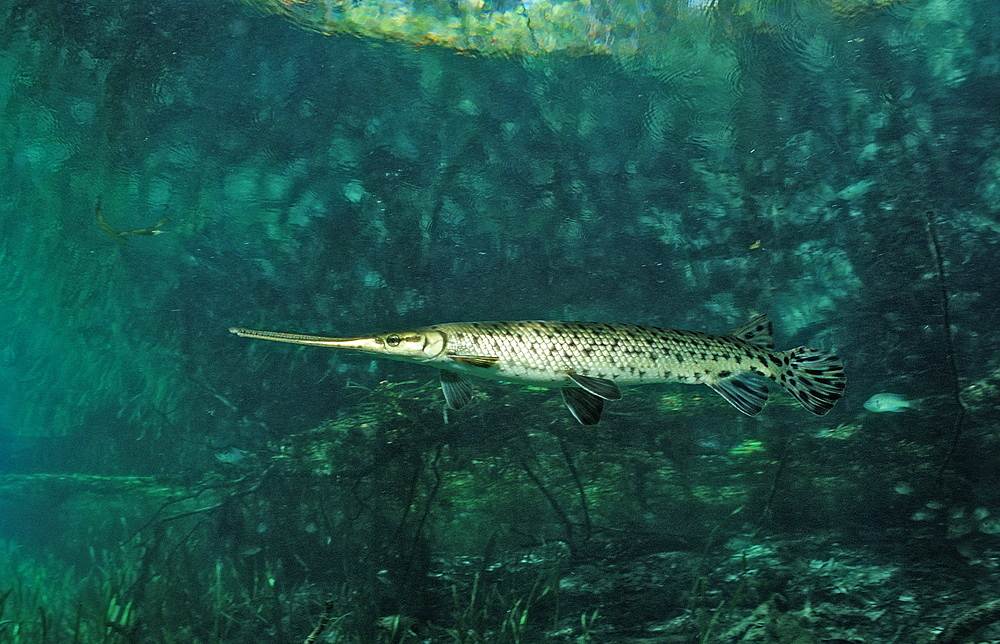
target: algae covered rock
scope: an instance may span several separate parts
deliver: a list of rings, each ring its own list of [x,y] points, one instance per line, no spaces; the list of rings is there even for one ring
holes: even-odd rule
[[[986,377],[967,386],[961,393],[961,402],[970,413],[989,413],[996,410],[1000,404],[1000,370],[995,370]]]
[[[556,52],[578,55],[609,55],[626,57],[652,55],[677,39],[677,29],[690,25],[701,26],[706,33],[712,30],[711,21],[719,17],[751,25],[756,30],[769,31],[777,24],[771,4],[762,0],[737,0],[733,2],[662,0],[650,3],[579,0],[534,0],[530,1],[486,0],[437,1],[419,3],[402,0],[363,0],[357,3],[334,0],[301,0],[294,2],[279,0],[243,0],[268,12],[283,16],[304,28],[326,34],[348,34],[382,40],[406,42],[417,45],[434,45],[465,52],[492,55],[533,55]],[[816,0],[810,3],[815,10],[832,18],[855,18],[896,5],[900,0]]]

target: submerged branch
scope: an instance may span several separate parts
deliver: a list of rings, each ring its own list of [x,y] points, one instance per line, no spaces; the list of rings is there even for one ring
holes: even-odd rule
[[[326,601],[324,609],[319,621],[315,628],[304,641],[304,644],[313,644],[318,641],[320,637],[324,635],[325,631],[332,620],[332,614],[335,607],[335,601],[331,599]]]
[[[560,505],[554,494],[546,487],[544,483],[532,470],[526,460],[521,459],[521,465],[528,477],[540,491],[559,518],[566,531],[567,541],[567,545],[569,545],[571,552],[575,550],[574,527],[573,523],[565,511]]]
[[[583,517],[585,533],[585,537],[589,540],[593,530],[585,488],[578,471],[568,450],[564,441],[561,437],[558,441],[560,448],[579,493],[581,510]]]
[[[961,399],[961,388],[954,341],[951,324],[950,305],[950,295],[947,283],[944,261],[940,248],[935,222],[935,213],[927,210],[924,214],[929,247],[936,266],[937,282],[939,289],[945,349],[947,353],[947,366],[952,387],[949,394],[957,408],[953,424],[953,436],[948,450],[938,472],[938,478],[940,479],[951,460],[961,438],[966,411],[965,407]]]
[[[101,206],[101,197],[99,196],[96,201],[95,206],[95,218],[100,229],[120,243],[126,243],[126,236],[134,235],[145,236],[156,236],[166,231],[159,229],[173,218],[167,217],[157,222],[150,227],[130,230],[120,231],[112,227],[106,220],[103,214]]]
[[[931,640],[932,644],[959,644],[968,640],[979,630],[995,622],[1000,620],[1000,600],[993,600],[969,610],[949,624],[942,632]]]

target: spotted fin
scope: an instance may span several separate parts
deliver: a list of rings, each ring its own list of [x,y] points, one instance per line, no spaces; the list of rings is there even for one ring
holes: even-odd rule
[[[752,416],[758,414],[762,409],[768,398],[768,390],[764,380],[760,375],[750,372],[745,372],[724,378],[714,383],[708,383],[710,387],[720,394],[727,401],[743,413]]]
[[[786,369],[777,375],[777,381],[810,412],[819,415],[825,415],[842,396],[846,385],[846,378],[842,361],[835,355],[822,351],[805,347],[799,347],[784,353]]]
[[[586,426],[596,425],[599,421],[605,404],[604,399],[584,389],[573,387],[562,387],[562,394],[566,406],[577,421]]]
[[[464,365],[483,368],[489,368],[496,364],[499,360],[499,357],[481,356],[469,356],[451,355],[450,358],[456,362]]]
[[[617,384],[608,379],[580,375],[569,372],[568,376],[573,382],[581,387],[588,392],[600,398],[607,400],[618,400],[622,398],[621,392]]]
[[[733,332],[731,335],[751,344],[757,346],[774,350],[774,344],[772,324],[768,316],[764,314],[755,317]]]
[[[461,375],[450,371],[441,370],[440,375],[440,379],[447,406],[453,410],[459,410],[466,406],[471,400],[474,391],[471,383]]]

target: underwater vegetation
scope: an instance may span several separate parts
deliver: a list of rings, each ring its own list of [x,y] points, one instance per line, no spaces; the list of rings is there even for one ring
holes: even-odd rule
[[[953,642],[998,640],[1000,341],[991,304],[1000,297],[994,264],[1000,236],[999,17],[994,0],[625,2],[231,2],[9,2],[0,3],[0,427],[0,642],[340,642]],[[744,415],[709,389],[662,384],[634,389],[583,427],[542,387],[485,382],[449,402],[433,374],[405,362],[242,340],[225,332],[235,325],[339,334],[477,320],[590,320],[597,324],[724,331],[739,327],[756,311],[769,311],[785,347],[806,346],[843,357],[851,386],[825,417],[805,413],[795,398],[774,392],[764,414]],[[877,391],[921,403],[903,413],[872,413],[864,404]],[[614,398],[606,383],[581,381]]]
[[[860,481],[894,498],[897,529],[927,531],[907,546],[934,549],[934,526],[947,522],[950,539],[972,562],[994,556],[985,535],[998,534],[990,510],[964,511],[942,503],[920,510],[916,490],[934,486],[936,464],[921,447],[883,442],[897,454],[893,470],[849,460],[865,433],[836,437],[787,437],[779,420],[758,429],[756,442],[717,446],[675,429],[699,425],[730,408],[720,399],[682,395],[668,426],[636,420],[625,435],[581,434],[569,419],[549,421],[543,392],[477,397],[482,414],[445,423],[439,404],[427,404],[434,383],[400,382],[360,393],[357,402],[317,428],[276,440],[234,462],[221,461],[198,480],[110,477],[18,475],[0,476],[0,498],[23,506],[61,497],[61,542],[78,554],[69,566],[62,557],[42,560],[9,542],[1,577],[7,585],[0,637],[31,637],[61,641],[294,641],[313,631],[316,641],[352,642],[447,641],[477,642],[608,641],[639,624],[651,635],[698,641],[752,641],[766,630],[831,635],[873,631],[843,624],[885,624],[884,598],[905,591],[912,598],[895,620],[934,607],[937,590],[906,579],[891,552],[844,545],[833,551],[822,533],[831,525],[849,525],[858,507],[845,502]],[[656,416],[656,398],[622,403],[625,415],[638,419]],[[792,539],[747,532],[748,522],[776,530],[817,531],[816,537]],[[527,394],[538,399],[539,411],[525,410],[513,398]],[[802,467],[807,455],[819,448],[826,458]],[[485,423],[491,415],[525,419],[521,422]],[[803,506],[800,498],[826,498],[829,503]],[[791,419],[796,410],[782,405],[782,415]]]

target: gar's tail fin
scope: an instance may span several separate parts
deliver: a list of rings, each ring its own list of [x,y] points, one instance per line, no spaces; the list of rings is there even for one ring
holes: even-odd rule
[[[818,350],[805,347],[798,347],[785,353],[783,362],[786,366],[783,371],[776,373],[776,380],[809,411],[818,415],[825,415],[842,396],[847,382],[842,361],[835,355]]]

